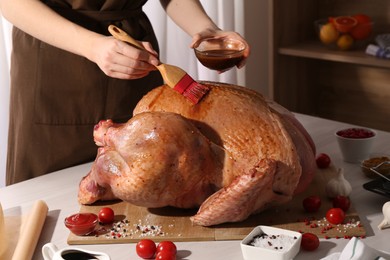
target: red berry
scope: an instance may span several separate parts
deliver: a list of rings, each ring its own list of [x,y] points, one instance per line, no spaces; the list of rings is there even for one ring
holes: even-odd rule
[[[349,208],[351,203],[349,198],[345,196],[339,195],[333,199],[332,203],[334,208],[341,208],[344,212],[348,211]]]
[[[319,246],[320,242],[318,237],[314,234],[310,233],[304,233],[302,236],[301,244],[301,248],[307,251],[312,251],[316,250]]]
[[[316,159],[316,163],[318,168],[325,169],[323,168],[328,168],[331,162],[331,161],[330,157],[326,154],[324,153],[322,153],[318,155]]]
[[[313,195],[312,196],[306,197],[302,202],[302,204],[304,208],[307,212],[317,212],[321,205],[321,199],[319,196]]]
[[[360,139],[373,137],[376,134],[370,130],[362,128],[349,128],[347,129],[341,130],[336,133],[337,135],[345,138]]]

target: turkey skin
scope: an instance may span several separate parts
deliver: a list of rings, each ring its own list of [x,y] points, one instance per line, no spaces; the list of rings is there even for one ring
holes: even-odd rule
[[[247,88],[233,85],[211,82],[201,82],[211,89],[199,103],[195,105],[167,86],[161,86],[151,91],[140,100],[134,111],[134,115],[128,122],[118,124],[109,119],[99,122],[94,128],[94,141],[99,146],[96,159],[90,171],[80,182],[78,198],[81,204],[91,204],[99,200],[107,200],[120,199],[135,205],[153,208],[168,206],[183,208],[199,208],[197,214],[191,217],[192,222],[197,225],[208,226],[229,222],[239,222],[267,208],[290,201],[294,195],[305,190],[313,179],[315,168],[315,146],[308,133],[296,119],[293,114],[281,106],[264,98],[261,94]]]

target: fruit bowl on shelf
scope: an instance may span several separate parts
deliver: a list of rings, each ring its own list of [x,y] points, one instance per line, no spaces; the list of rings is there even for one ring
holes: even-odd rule
[[[314,22],[317,32],[320,41],[325,45],[329,47],[345,51],[347,50],[363,48],[367,45],[372,38],[372,34],[374,24],[370,17],[366,15],[362,14],[358,14],[351,16],[345,16],[331,17],[318,20]]]

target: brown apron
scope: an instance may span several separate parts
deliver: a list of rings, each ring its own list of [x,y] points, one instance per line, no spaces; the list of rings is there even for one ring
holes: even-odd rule
[[[93,141],[93,127],[99,120],[110,118],[117,122],[127,121],[132,115],[133,108],[143,95],[153,88],[162,84],[162,80],[157,71],[144,78],[135,80],[120,80],[107,77],[96,64],[91,62],[85,58],[59,49],[38,40],[14,27],[13,32],[13,49],[11,61],[11,84],[10,117],[6,184],[11,184],[61,169],[93,160],[96,156],[97,148]],[[151,42],[158,52],[158,44],[151,25],[147,17],[142,11],[142,7],[146,0],[46,0],[45,3],[62,16],[89,29],[102,34],[108,35],[107,27],[110,23],[121,27],[135,38],[139,40]]]

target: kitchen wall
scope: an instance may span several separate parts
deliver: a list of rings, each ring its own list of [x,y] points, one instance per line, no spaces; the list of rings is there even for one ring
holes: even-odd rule
[[[251,55],[246,67],[246,87],[248,87],[257,90],[265,96],[268,96],[268,68],[267,64],[268,54],[268,1],[264,0],[258,1],[245,1],[245,37],[251,46]]]

